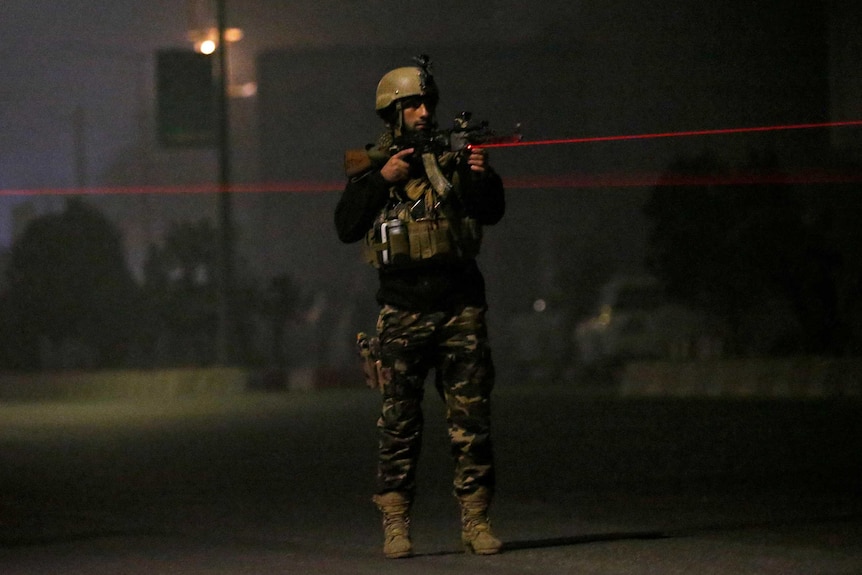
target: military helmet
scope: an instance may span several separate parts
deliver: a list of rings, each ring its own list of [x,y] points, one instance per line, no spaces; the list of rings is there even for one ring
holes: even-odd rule
[[[399,99],[415,96],[428,96],[436,99],[438,95],[438,90],[433,77],[426,67],[411,66],[393,69],[384,75],[377,86],[376,97],[376,111],[379,113],[388,108]]]

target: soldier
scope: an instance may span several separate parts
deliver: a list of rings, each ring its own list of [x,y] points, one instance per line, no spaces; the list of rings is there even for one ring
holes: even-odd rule
[[[467,552],[490,555],[501,551],[502,543],[491,531],[487,513],[495,487],[494,461],[490,429],[490,395],[495,381],[487,333],[485,282],[476,262],[483,226],[498,223],[505,210],[503,182],[491,167],[485,150],[469,147],[456,151],[429,144],[436,131],[435,113],[439,94],[426,57],[419,57],[416,65],[394,69],[383,76],[376,90],[376,110],[386,127],[376,143],[346,162],[349,179],[334,213],[339,240],[346,243],[362,241],[366,260],[378,270],[378,386],[382,395],[382,411],[377,423],[379,435],[377,489],[373,499],[383,515],[385,557],[396,558],[413,555],[409,527],[423,427],[422,401],[425,378],[433,367],[436,389],[445,404],[452,454],[455,460],[454,493],[461,506],[462,542]]]

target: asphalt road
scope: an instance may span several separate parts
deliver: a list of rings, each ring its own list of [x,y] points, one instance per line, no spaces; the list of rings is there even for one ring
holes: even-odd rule
[[[484,574],[571,573],[588,574],[862,574],[862,402],[841,400],[760,401],[744,400],[622,399],[537,386],[519,388],[500,386],[495,397],[495,429],[499,468],[499,491],[491,516],[507,548],[502,555],[487,557],[466,556],[459,551],[457,506],[450,492],[451,469],[439,400],[430,392],[426,398],[427,428],[413,528],[417,558],[396,561],[382,559],[379,517],[372,503],[377,396],[363,389],[180,400],[170,403],[16,404],[0,406],[0,564],[1,574],[270,574],[457,573]]]

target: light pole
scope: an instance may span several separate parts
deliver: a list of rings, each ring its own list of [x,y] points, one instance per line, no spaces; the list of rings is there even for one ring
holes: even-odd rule
[[[233,237],[232,206],[229,187],[231,179],[229,128],[228,65],[226,31],[226,0],[216,0],[216,15],[219,40],[217,46],[219,76],[217,96],[218,124],[218,158],[219,180],[218,203],[220,239],[219,254],[220,258],[219,289],[219,317],[217,349],[217,362],[221,365],[228,365],[233,359],[234,330],[235,326],[233,298]]]

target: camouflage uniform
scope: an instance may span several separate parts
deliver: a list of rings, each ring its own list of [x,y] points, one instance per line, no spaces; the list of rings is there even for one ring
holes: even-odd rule
[[[434,369],[436,389],[445,403],[453,456],[456,461],[454,486],[456,495],[466,494],[484,486],[493,491],[494,481],[492,446],[490,435],[490,395],[495,381],[485,319],[487,304],[484,280],[474,257],[454,260],[420,262],[405,266],[385,266],[378,269],[380,284],[376,297],[381,307],[377,325],[383,374],[382,394],[383,408],[378,423],[380,434],[377,494],[392,492],[414,493],[417,460],[420,453],[423,418],[421,407],[426,376]],[[365,237],[366,231],[390,200],[390,187],[378,181],[379,171],[350,180],[335,213],[342,241],[356,241]],[[456,204],[459,213],[468,212],[482,225],[497,223],[504,211],[503,187],[498,175],[491,171],[479,180],[466,173],[457,180],[466,205]],[[402,188],[427,187],[427,180],[420,176],[405,183]]]
[[[397,491],[411,493],[415,492],[416,466],[421,446],[423,423],[421,407],[425,379],[431,368],[435,369],[435,387],[445,403],[452,453],[455,460],[454,488],[457,495],[471,493],[481,486],[493,489],[494,479],[493,453],[490,431],[490,393],[494,383],[494,370],[487,338],[484,308],[465,306],[454,313],[405,311],[388,305],[382,308],[378,321],[383,369],[382,395],[383,401],[382,413],[377,424],[380,434],[378,473],[378,493]]]
[[[379,281],[377,300],[382,307],[378,319],[379,357],[372,370],[382,393],[382,410],[377,424],[379,432],[378,484],[374,500],[383,515],[384,553],[388,558],[409,557],[413,551],[409,533],[410,509],[416,487],[416,468],[421,448],[423,425],[422,402],[426,377],[434,369],[436,389],[445,403],[452,454],[455,460],[454,492],[461,503],[463,544],[467,551],[479,554],[498,553],[503,545],[491,532],[487,515],[495,480],[490,425],[490,394],[494,384],[494,370],[489,349],[485,316],[487,305],[484,280],[476,261],[483,226],[496,224],[506,211],[502,179],[487,165],[476,171],[469,166],[473,151],[414,150],[406,172],[390,182],[381,173],[396,152],[400,156],[394,164],[409,161],[393,146],[402,134],[405,104],[413,113],[424,106],[423,114],[436,105],[437,91],[425,62],[419,67],[398,68],[386,74],[378,86],[376,108],[387,128],[376,144],[344,157],[348,181],[334,213],[338,238],[347,244],[364,240],[365,259],[377,269]]]

